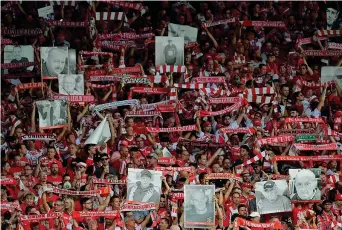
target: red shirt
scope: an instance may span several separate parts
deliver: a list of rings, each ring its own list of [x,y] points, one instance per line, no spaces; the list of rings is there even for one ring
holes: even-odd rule
[[[66,213],[63,213],[63,217],[62,217],[64,224],[65,227],[61,229],[63,230],[67,230],[68,224],[70,224],[68,225],[72,224],[72,219],[70,215]],[[50,229],[54,228],[55,223],[55,219],[49,219],[49,225]],[[55,213],[52,209],[51,211],[50,209],[49,214],[51,214]]]
[[[9,175],[15,176],[17,176],[15,175],[20,176],[22,171],[24,167],[22,166],[16,167],[18,166],[11,166],[10,170],[9,171]]]
[[[51,175],[48,175],[47,177],[47,181],[53,183],[55,187],[56,186],[58,186],[61,182],[62,184],[62,176],[58,175],[55,176],[55,177]]]
[[[231,151],[232,161],[234,162],[240,159],[240,147],[231,147]]]
[[[54,202],[58,199],[60,198],[60,197],[54,194],[51,194],[51,196],[47,196],[46,199],[47,204],[49,202]],[[44,204],[42,202],[42,199],[39,199],[38,204],[40,205]]]

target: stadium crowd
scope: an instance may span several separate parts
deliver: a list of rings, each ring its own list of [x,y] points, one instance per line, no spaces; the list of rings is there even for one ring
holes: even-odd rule
[[[1,229],[110,229],[184,229],[185,203],[184,185],[215,185],[215,194],[213,198],[215,209],[214,220],[211,229],[342,229],[342,158],[341,153],[342,95],[341,72],[329,77],[325,72],[327,66],[336,68],[342,64],[340,28],[342,23],[337,16],[331,20],[330,14],[339,14],[339,2],[309,1],[272,1],[248,2],[244,1],[180,2],[162,1],[148,2],[85,1],[1,1],[2,52],[6,45],[34,47],[33,70],[22,66],[6,69],[4,63],[1,72]],[[43,78],[42,72],[61,73],[65,67],[42,62],[41,47],[65,47],[76,50],[74,71],[84,75],[84,95],[92,97],[93,101],[68,101],[64,112],[67,121],[64,126],[41,127],[42,115],[37,101],[57,99],[60,86],[57,79]],[[160,191],[148,192],[141,183],[134,187],[131,195],[127,188],[128,172],[130,168],[162,171]],[[169,23],[197,28],[197,41],[190,41],[187,32],[183,33],[186,44],[168,44],[163,50],[157,49],[157,36],[170,37]],[[105,119],[109,123],[110,137],[97,143],[85,144]],[[39,17],[39,9],[50,5],[54,6],[50,18]],[[122,12],[118,18],[108,20],[96,12]],[[141,177],[154,186],[151,171],[141,172]],[[183,63],[177,66],[174,61],[184,49]],[[60,54],[56,51],[48,60],[55,64]],[[11,64],[29,62],[19,55]],[[146,202],[136,206],[129,201],[135,198]],[[165,56],[165,63],[157,65],[156,57]],[[277,180],[286,181],[286,188],[280,189]],[[208,199],[199,193],[196,203]],[[67,87],[73,82],[68,82],[62,87],[73,92]],[[69,72],[73,66],[69,55]],[[146,201],[155,203],[152,208]],[[126,104],[133,99],[136,104]],[[298,169],[298,174],[290,174]]]

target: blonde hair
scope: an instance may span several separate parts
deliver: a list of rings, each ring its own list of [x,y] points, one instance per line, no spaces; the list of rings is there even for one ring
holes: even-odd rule
[[[68,199],[71,203],[71,210],[69,211],[75,211],[75,205],[74,200],[70,198],[66,198],[64,202],[65,203]],[[66,210],[66,207],[65,208]]]

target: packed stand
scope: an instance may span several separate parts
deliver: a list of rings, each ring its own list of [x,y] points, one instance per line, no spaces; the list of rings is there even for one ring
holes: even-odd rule
[[[286,1],[242,2],[177,2],[57,1],[13,2],[2,1],[2,5],[1,131],[1,229],[109,229],[240,229],[342,229],[342,158],[341,154],[342,94],[342,56],[340,3],[319,1],[296,2]]]

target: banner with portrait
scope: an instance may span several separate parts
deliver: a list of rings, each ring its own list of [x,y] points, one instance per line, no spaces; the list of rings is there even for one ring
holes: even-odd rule
[[[67,102],[64,100],[42,100],[40,101],[36,101],[39,117],[39,128],[44,129],[62,128],[67,126],[68,122],[67,107]]]
[[[310,168],[308,169],[289,169],[289,173],[290,177],[289,186],[290,197],[292,201],[308,201],[306,200],[315,201],[321,201],[321,188],[322,184],[321,179],[321,168]]]
[[[169,23],[168,26],[168,36],[173,37],[183,37],[184,39],[184,44],[187,44],[191,42],[196,42],[197,40],[197,36],[198,30],[197,28],[184,25]]]
[[[215,190],[215,185],[184,185],[184,228],[198,228],[203,229],[212,228],[215,224],[215,204],[214,200]]]
[[[170,65],[183,65],[184,63],[184,37],[168,37],[156,36],[155,39],[155,65],[165,65],[163,64]]]
[[[41,68],[41,76],[43,80],[54,79],[58,79],[58,74],[68,74],[69,69],[68,54],[68,48],[66,47],[42,47],[40,48]]]
[[[326,4],[326,29],[329,30],[338,30],[342,29],[342,17],[341,13],[342,7],[342,3],[339,1],[327,1]]]
[[[157,171],[144,169],[140,169],[128,168],[127,187],[127,201],[133,203],[153,203],[157,204],[160,200],[161,188],[162,179],[161,181],[162,171]]]
[[[322,67],[321,72],[321,83],[332,82],[330,81],[336,80],[340,87],[342,88],[342,67],[332,66],[324,66],[326,67]]]
[[[66,95],[84,95],[84,78],[83,74],[58,74],[59,92],[59,94]]]
[[[257,182],[255,186],[255,194],[257,206],[257,211],[261,214],[275,213],[282,212],[287,212],[292,210],[291,201],[288,196],[288,185],[286,180],[267,180],[269,181]]]
[[[29,45],[17,45],[19,46],[11,45],[6,45],[4,48],[4,63],[6,63],[2,65],[3,69],[5,69],[4,74],[12,74],[30,72],[33,70],[34,66],[34,50],[33,46]]]

